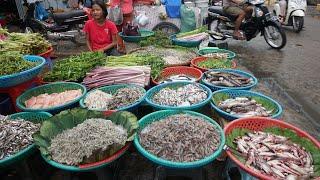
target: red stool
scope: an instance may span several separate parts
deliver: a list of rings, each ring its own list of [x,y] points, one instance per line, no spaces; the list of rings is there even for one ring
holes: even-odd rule
[[[15,110],[18,112],[20,111],[16,106],[16,100],[18,97],[19,96],[28,89],[32,88],[33,87],[38,86],[42,84],[42,80],[38,77],[36,77],[33,79],[18,85],[10,87],[4,88],[0,88],[0,93],[10,94],[9,95],[12,101],[12,103],[14,103]]]

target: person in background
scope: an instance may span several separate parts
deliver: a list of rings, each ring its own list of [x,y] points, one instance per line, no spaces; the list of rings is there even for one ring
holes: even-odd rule
[[[117,50],[117,35],[118,31],[115,24],[106,18],[108,13],[106,7],[105,3],[101,0],[96,0],[92,2],[92,19],[87,21],[84,26],[83,30],[86,34],[87,41],[87,45],[90,51],[96,51],[105,52],[107,56],[108,55],[120,55],[118,51]]]

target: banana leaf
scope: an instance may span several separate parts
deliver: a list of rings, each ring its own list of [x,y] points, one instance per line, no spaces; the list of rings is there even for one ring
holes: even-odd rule
[[[51,157],[48,150],[51,144],[51,140],[57,135],[61,133],[65,130],[70,129],[85,121],[86,119],[95,118],[101,118],[109,120],[118,125],[122,125],[126,129],[128,134],[127,141],[128,142],[133,140],[138,126],[137,117],[133,114],[129,112],[125,111],[121,111],[112,113],[111,115],[107,115],[103,112],[93,111],[85,109],[79,108],[74,108],[74,109],[63,111],[47,120],[43,122],[39,132],[35,133],[33,136],[34,142],[41,152],[41,153],[46,159],[51,160]],[[100,161],[112,155],[123,147],[122,145],[115,144],[111,146],[105,151],[98,150],[94,152],[92,156],[83,160],[81,164],[85,164]]]

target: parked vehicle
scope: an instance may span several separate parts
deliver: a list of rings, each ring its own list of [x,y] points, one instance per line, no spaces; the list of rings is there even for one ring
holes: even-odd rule
[[[264,4],[264,0],[247,0],[246,3],[251,6],[253,6],[253,12],[251,17],[243,21],[240,27],[240,30],[243,31],[247,41],[249,41],[254,38],[260,33],[264,36],[264,38],[268,45],[275,49],[279,49],[283,48],[286,44],[286,36],[277,17],[272,15]],[[210,6],[208,12],[208,25],[209,33],[212,38],[216,40],[223,40],[229,38],[233,38],[234,22],[238,16],[233,16],[226,14],[221,6]]]
[[[299,33],[302,29],[304,25],[304,19],[307,5],[307,1],[305,0],[281,0],[275,2],[273,11],[275,15],[279,18],[283,25],[288,26],[293,26],[294,31]]]

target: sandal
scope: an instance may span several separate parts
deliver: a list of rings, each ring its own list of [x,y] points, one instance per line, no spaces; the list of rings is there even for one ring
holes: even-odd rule
[[[242,33],[240,31],[240,36],[234,35],[233,36],[234,39],[239,40],[245,40],[246,39]]]

